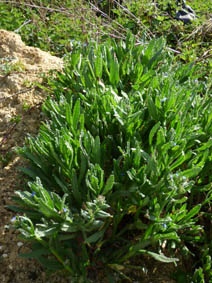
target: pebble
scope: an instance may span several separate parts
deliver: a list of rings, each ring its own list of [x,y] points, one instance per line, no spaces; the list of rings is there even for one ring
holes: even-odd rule
[[[4,258],[8,257],[8,254],[5,253],[1,256]]]
[[[6,123],[9,123],[12,117],[10,114],[5,114],[4,117]]]
[[[17,245],[19,247],[23,246],[23,243],[22,242],[18,242]]]

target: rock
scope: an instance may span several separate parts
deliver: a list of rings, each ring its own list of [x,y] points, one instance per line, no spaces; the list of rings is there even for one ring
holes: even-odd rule
[[[62,59],[53,56],[48,53],[43,51],[38,48],[26,46],[19,35],[13,32],[6,31],[4,30],[0,30],[0,58],[7,58],[21,63],[24,71],[46,72],[52,69],[62,69],[63,65]]]
[[[45,73],[52,69],[58,70],[62,70],[63,66],[63,60],[37,48],[26,46],[21,39],[20,35],[10,32],[4,30],[0,30],[0,103],[3,98],[11,95],[11,93],[17,92],[24,88],[24,85],[28,84],[32,82],[37,81],[42,82],[40,77],[41,73]]]
[[[63,66],[63,60],[37,48],[26,46],[18,34],[4,30],[0,30],[0,144],[10,125],[9,122],[14,121],[15,117],[22,117],[25,109],[29,109],[43,102],[45,98],[46,94],[33,87],[34,82],[42,83],[43,78],[41,76],[42,73],[46,73],[51,70],[62,70]],[[31,127],[35,129],[35,126],[32,122]],[[12,143],[8,143],[8,145],[13,147]],[[14,145],[18,145],[12,141]],[[39,122],[36,119],[35,123]]]

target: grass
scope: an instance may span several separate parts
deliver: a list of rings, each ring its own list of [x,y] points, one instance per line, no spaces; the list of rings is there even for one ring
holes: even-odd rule
[[[114,11],[114,19],[95,17],[94,7],[86,2],[63,1],[59,8],[53,0],[48,6],[44,0],[42,8],[37,1],[32,3],[0,4],[1,12],[16,18],[15,22],[3,17],[2,26],[11,30],[18,30],[28,44],[47,50],[59,56],[64,56],[66,63],[63,73],[58,73],[56,78],[48,79],[48,97],[42,108],[49,121],[42,124],[38,136],[28,138],[24,147],[17,151],[29,161],[29,168],[22,168],[23,173],[29,176],[30,180],[27,191],[16,191],[16,205],[9,207],[19,213],[13,220],[13,226],[20,231],[23,238],[31,242],[32,252],[21,256],[36,259],[51,272],[63,272],[70,278],[87,282],[98,264],[110,281],[115,282],[114,271],[123,279],[133,281],[127,270],[143,268],[132,263],[137,256],[147,255],[160,262],[178,262],[177,253],[193,264],[190,269],[173,274],[177,282],[211,282],[211,235],[210,231],[211,213],[211,135],[212,129],[210,27],[209,15],[212,7],[205,1],[194,3],[194,7],[204,15],[191,25],[186,26],[171,19],[164,21],[167,16],[163,9],[144,1],[127,3],[128,11],[118,10]],[[18,29],[27,20],[32,21]]]

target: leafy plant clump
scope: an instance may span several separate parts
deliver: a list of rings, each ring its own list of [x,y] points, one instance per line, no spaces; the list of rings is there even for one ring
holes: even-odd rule
[[[128,34],[126,41],[117,42],[109,39],[103,44],[93,43],[72,52],[67,58],[67,64],[63,73],[59,73],[56,79],[50,82],[53,96],[48,98],[43,106],[43,110],[49,118],[40,128],[39,134],[36,138],[28,137],[26,146],[19,149],[19,153],[29,161],[29,167],[21,170],[32,179],[27,191],[17,191],[14,199],[18,205],[9,207],[20,214],[13,219],[13,226],[20,231],[23,238],[31,242],[32,252],[21,256],[36,259],[49,270],[65,272],[69,277],[88,281],[90,275],[100,268],[114,281],[113,274],[114,270],[131,281],[124,271],[127,267],[140,268],[131,264],[129,260],[144,254],[163,262],[177,262],[176,249],[180,250],[187,256],[198,253],[203,245],[208,245],[208,235],[202,221],[211,215],[208,211],[212,196],[210,171],[212,159],[211,151],[212,111],[211,97],[208,86],[200,79],[198,69],[193,65],[176,65],[172,55],[166,52],[165,42],[162,38],[137,45],[133,36]],[[209,253],[205,253],[202,268],[196,270],[196,278],[211,278]]]

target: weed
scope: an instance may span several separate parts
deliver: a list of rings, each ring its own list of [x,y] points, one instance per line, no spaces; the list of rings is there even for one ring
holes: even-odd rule
[[[16,192],[15,200],[22,207],[9,207],[17,211],[24,212],[26,216],[18,216],[15,225],[24,238],[32,241],[32,253],[21,256],[35,258],[48,269],[63,270],[71,276],[77,276],[85,280],[98,261],[103,263],[102,269],[112,276],[109,270],[114,270],[122,276],[128,276],[121,271],[128,260],[140,254],[145,254],[163,262],[178,262],[174,251],[191,243],[197,247],[204,242],[204,229],[198,222],[202,210],[211,201],[210,180],[208,168],[210,162],[211,98],[207,93],[201,98],[202,87],[196,76],[196,69],[192,64],[175,66],[173,57],[165,51],[165,42],[162,38],[143,45],[135,46],[135,38],[129,34],[126,41],[117,42],[111,39],[102,44],[92,43],[87,47],[72,53],[67,60],[68,65],[51,84],[55,100],[48,98],[42,108],[50,120],[41,126],[39,135],[35,138],[31,137],[26,141],[28,145],[18,151],[30,162],[30,167],[21,170],[35,181],[29,182],[29,191]],[[162,247],[165,240],[168,244],[170,257],[164,256]],[[199,195],[202,199],[202,203],[197,203],[193,200]],[[201,195],[201,188],[205,193]]]
[[[126,266],[130,260],[138,255],[146,254],[162,262],[177,262],[175,251],[179,249],[184,256],[192,262],[191,271],[184,273],[180,271],[175,278],[184,282],[211,282],[211,235],[209,225],[211,217],[211,82],[211,28],[210,15],[212,11],[212,5],[206,0],[192,2],[192,7],[197,13],[197,21],[188,26],[174,20],[167,12],[167,1],[159,1],[159,6],[148,0],[138,1],[124,1],[124,9],[111,9],[105,16],[95,17],[96,9],[86,1],[61,1],[58,8],[58,1],[41,1],[33,0],[8,4],[0,3],[1,23],[2,28],[18,31],[26,43],[65,58],[67,65],[63,74],[58,74],[57,79],[48,79],[46,89],[53,99],[48,98],[42,109],[50,120],[42,125],[37,138],[28,138],[26,146],[18,151],[30,162],[30,168],[23,168],[23,172],[32,179],[27,190],[16,193],[15,201],[20,205],[9,207],[24,214],[13,219],[13,224],[21,233],[23,237],[32,242],[32,252],[21,256],[31,258],[35,258],[52,272],[58,270],[64,272],[77,280],[86,280],[97,265],[101,267],[114,283],[113,271],[128,279]],[[10,71],[10,62],[3,62],[4,75]],[[167,44],[162,38],[148,42],[149,40],[165,36]],[[175,9],[175,1],[168,1]],[[115,19],[111,20],[110,14],[112,10]],[[128,29],[134,34],[135,38],[128,34]]]
[[[2,168],[6,167],[9,163],[11,160],[13,153],[12,152],[8,152],[4,155],[0,155],[0,161],[2,165]]]

